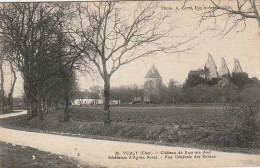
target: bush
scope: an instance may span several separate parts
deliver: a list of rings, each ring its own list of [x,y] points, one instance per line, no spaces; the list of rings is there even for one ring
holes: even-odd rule
[[[240,147],[246,147],[259,146],[258,142],[258,136],[260,125],[259,126],[259,121],[257,120],[259,113],[259,106],[260,94],[259,87],[248,87],[243,89],[244,90],[240,92],[236,95],[235,95],[233,100],[229,107],[229,111],[236,117],[236,123],[233,127],[232,129],[231,138],[234,142],[227,141],[226,143],[232,145],[236,145]]]
[[[232,108],[231,110],[237,118],[238,120],[238,124],[233,131],[235,132],[236,137],[237,145],[241,147],[247,147],[256,146],[257,138],[258,140],[259,125],[257,121],[257,119],[258,105],[254,103],[248,103],[250,104],[245,104],[241,105],[238,107]]]
[[[207,80],[195,74],[189,74],[188,77],[185,82],[184,86],[185,88],[194,87],[198,85],[207,84]]]

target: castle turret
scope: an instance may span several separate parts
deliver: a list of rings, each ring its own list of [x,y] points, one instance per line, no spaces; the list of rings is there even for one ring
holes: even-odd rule
[[[152,65],[150,69],[147,73],[145,77],[144,90],[144,101],[148,102],[153,100],[150,100],[155,97],[159,91],[159,87],[163,86],[162,85],[162,78],[157,69],[155,66],[156,65]]]
[[[217,67],[211,55],[212,54],[208,54],[208,58],[206,64],[205,63],[206,78],[210,80],[213,78],[219,77],[218,76]]]
[[[219,75],[222,76],[226,75],[230,73],[228,67],[224,58],[222,56],[221,58],[221,65],[219,71]]]
[[[236,58],[234,58],[234,67],[232,72],[236,73],[243,72],[242,68],[238,59]]]

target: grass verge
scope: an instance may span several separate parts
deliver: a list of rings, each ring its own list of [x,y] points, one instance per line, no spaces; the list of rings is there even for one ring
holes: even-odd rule
[[[64,156],[57,155],[37,150],[32,148],[21,146],[8,144],[3,142],[0,142],[0,167],[3,168],[62,168],[91,168],[88,166],[84,166],[77,163],[77,162],[70,159]]]

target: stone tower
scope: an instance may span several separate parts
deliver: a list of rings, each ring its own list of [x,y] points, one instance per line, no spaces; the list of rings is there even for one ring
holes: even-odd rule
[[[206,64],[205,63],[206,74],[206,78],[210,80],[213,78],[219,77],[218,76],[217,67],[211,55],[212,54],[208,54],[208,58]]]
[[[228,74],[230,73],[228,67],[224,58],[222,56],[221,58],[221,65],[219,71],[219,76],[229,75]]]
[[[145,77],[144,88],[144,101],[146,102],[150,102],[152,98],[150,98],[156,96],[159,91],[159,87],[163,86],[162,85],[162,78],[157,69],[155,66],[156,65],[152,65],[150,69],[147,73]]]
[[[234,58],[234,65],[233,72],[236,73],[243,72],[242,68],[238,59],[236,58]]]

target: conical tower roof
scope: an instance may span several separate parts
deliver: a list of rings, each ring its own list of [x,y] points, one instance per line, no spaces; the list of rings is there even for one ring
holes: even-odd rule
[[[206,61],[205,68],[208,70],[207,75],[208,73],[207,78],[209,79],[216,78],[218,76],[217,67],[214,60],[213,59],[210,53],[208,55],[207,63]]]
[[[146,78],[162,78],[154,64],[153,64],[150,69],[147,73],[145,77]]]
[[[238,59],[236,58],[234,58],[234,65],[233,72],[236,72],[234,73],[239,72],[243,72],[242,68]]]
[[[221,59],[221,65],[219,71],[219,75],[221,76],[229,74],[229,70],[225,60],[222,56]]]

